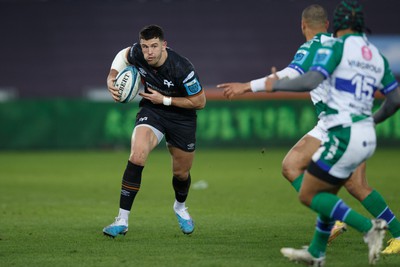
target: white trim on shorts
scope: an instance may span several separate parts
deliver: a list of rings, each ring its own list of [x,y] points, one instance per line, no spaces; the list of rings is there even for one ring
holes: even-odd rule
[[[162,140],[164,136],[164,134],[156,128],[148,124],[140,124],[136,126],[135,127],[133,133],[134,136],[136,128],[143,126],[150,128],[156,136],[158,140],[158,144],[157,142],[158,145]]]

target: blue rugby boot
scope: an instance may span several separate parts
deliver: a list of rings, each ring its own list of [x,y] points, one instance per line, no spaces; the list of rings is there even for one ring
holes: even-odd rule
[[[184,234],[191,234],[194,230],[194,223],[192,219],[187,210],[187,207],[186,207],[182,209],[178,209],[174,204],[174,208],[175,214],[178,220],[179,225],[181,229]]]
[[[108,226],[106,226],[103,230],[104,235],[114,238],[119,234],[124,235],[128,232],[128,221],[119,217],[116,217],[114,222]]]

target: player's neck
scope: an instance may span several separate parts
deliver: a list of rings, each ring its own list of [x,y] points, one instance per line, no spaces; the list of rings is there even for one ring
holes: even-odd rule
[[[316,28],[314,29],[309,29],[305,32],[304,36],[305,34],[306,41],[309,41],[313,39],[315,35],[319,34],[320,33],[326,33],[327,31],[326,29],[322,28]]]
[[[349,34],[355,33],[355,31],[349,28],[350,29],[345,29],[337,31],[337,37],[340,37],[344,35]]]

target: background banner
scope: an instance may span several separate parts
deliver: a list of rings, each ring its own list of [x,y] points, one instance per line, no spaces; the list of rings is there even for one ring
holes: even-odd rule
[[[12,101],[0,103],[0,149],[16,150],[31,149],[95,149],[118,148],[129,149],[132,130],[134,126],[135,116],[138,110],[138,103],[119,104],[110,102],[94,102],[86,100],[75,100],[58,99],[54,100],[26,100]],[[208,101],[205,109],[198,111],[197,148],[231,148],[292,146],[296,141],[314,127],[316,120],[316,115],[310,100],[265,100]],[[400,112],[377,127],[378,146],[384,146],[391,147],[400,145]],[[379,99],[375,108],[379,106]]]

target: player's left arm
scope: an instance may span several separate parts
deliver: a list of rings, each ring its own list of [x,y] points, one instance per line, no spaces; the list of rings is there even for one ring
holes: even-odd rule
[[[397,87],[397,88],[389,92],[386,96],[385,100],[379,108],[373,115],[373,117],[375,124],[381,123],[395,113],[400,107],[400,87]]]
[[[385,56],[381,54],[384,61],[384,69],[385,71],[381,83],[380,87],[381,87],[380,91],[385,95],[385,100],[379,108],[373,115],[373,117],[375,124],[381,123],[396,112],[400,107],[400,89],[399,84],[396,80],[391,70],[388,62]]]
[[[202,86],[196,73],[192,67],[188,72],[185,73],[180,80],[179,87],[182,91],[182,96],[166,96],[155,90],[148,88],[150,93],[139,93],[142,97],[149,100],[154,104],[162,104],[168,106],[174,106],[182,108],[191,109],[204,109],[206,102],[206,97]]]
[[[151,101],[154,104],[162,104],[168,106],[174,106],[189,109],[200,109],[204,108],[206,103],[206,99],[204,91],[202,89],[198,94],[184,97],[170,97],[162,95],[161,93],[155,90],[148,87],[149,93],[141,92],[140,95],[144,98]]]
[[[195,95],[190,96],[186,97],[171,97],[171,105],[183,108],[200,110],[204,108],[206,104],[206,98],[205,94],[203,90],[201,90],[201,92]]]
[[[170,100],[166,99],[168,104],[169,100],[171,105],[183,108],[192,109],[196,109],[196,110],[205,108],[206,102],[206,97],[198,76],[193,67],[190,72],[185,74],[182,82],[180,86],[185,93],[183,93],[187,96],[177,97],[169,97]],[[165,106],[165,99],[162,100]]]
[[[288,79],[277,80],[277,76],[276,78],[266,82],[266,88],[268,92],[281,91],[302,92],[306,91],[310,91],[314,89],[324,80],[330,77],[340,62],[341,61],[342,53],[343,42],[340,40],[330,40],[330,42],[325,42],[323,46],[318,49],[314,57],[312,65],[309,71],[305,74],[295,79],[288,80]]]
[[[320,72],[316,71],[310,71],[305,74],[294,79],[279,79],[272,85],[272,89],[267,83],[267,91],[272,92],[276,91],[299,92],[303,92],[310,91],[316,88],[325,78]]]
[[[223,94],[226,98],[231,99],[236,96],[246,94],[244,93],[251,92],[255,93],[260,92],[266,92],[266,88],[265,85],[270,76],[252,80],[249,82],[242,83],[238,82],[225,83],[217,85],[217,88],[224,89]],[[279,79],[288,78],[292,79],[297,77],[301,75],[300,73],[293,68],[287,67],[275,73]]]

